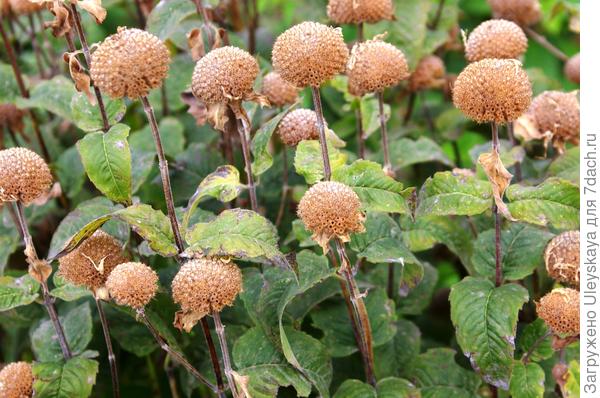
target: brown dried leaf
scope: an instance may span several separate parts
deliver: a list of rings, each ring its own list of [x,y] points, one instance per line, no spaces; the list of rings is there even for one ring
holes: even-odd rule
[[[61,37],[71,31],[72,27],[70,23],[69,12],[68,8],[62,3],[58,1],[54,1],[54,2],[49,8],[50,12],[55,16],[54,20],[48,22],[44,22],[44,28],[52,28],[52,34],[56,37]]]
[[[37,198],[33,201],[32,200],[32,204],[38,206],[42,206],[48,202],[51,199],[59,197],[62,195],[62,190],[61,186],[59,182],[55,182],[52,186],[50,190],[46,193]]]
[[[216,130],[224,132],[226,124],[229,120],[229,116],[227,114],[227,104],[213,104],[208,106],[207,119],[209,122]]]
[[[101,4],[101,0],[71,0],[78,4],[82,9],[86,10],[89,14],[93,16],[98,24],[102,23],[106,17],[107,13],[106,9],[103,8]]]
[[[496,148],[489,153],[484,153],[479,156],[478,160],[492,185],[495,203],[499,211],[509,220],[514,221],[506,205],[502,199],[504,192],[509,185],[513,175],[509,173],[501,161],[499,153]]]
[[[235,371],[231,371],[234,381],[236,385],[242,393],[241,398],[252,398],[248,387],[250,379],[249,376],[243,376],[238,373]]]
[[[52,268],[49,263],[45,260],[41,260],[36,258],[30,257],[28,254],[27,261],[29,264],[28,272],[30,276],[40,283],[44,283],[48,279],[52,272]],[[27,255],[27,249],[26,252]]]
[[[192,115],[195,119],[198,126],[206,124],[208,117],[208,110],[205,104],[197,99],[189,90],[185,92],[181,93],[181,98],[184,103],[189,106],[188,113]]]
[[[180,330],[184,330],[189,333],[192,329],[198,322],[203,316],[192,312],[176,311],[173,326]]]
[[[206,54],[202,33],[200,29],[194,27],[187,35],[188,46],[191,51],[192,60],[197,61],[201,58]]]
[[[96,98],[92,93],[90,89],[91,84],[91,80],[89,76],[79,62],[77,58],[77,52],[72,53],[65,53],[63,56],[64,61],[68,63],[69,67],[70,74],[75,84],[75,87],[78,92],[84,92],[88,98],[89,102],[93,105],[97,104],[96,103]]]

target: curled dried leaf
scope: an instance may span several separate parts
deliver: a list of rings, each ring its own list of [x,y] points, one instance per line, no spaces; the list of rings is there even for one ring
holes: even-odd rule
[[[59,182],[55,182],[49,191],[31,202],[34,205],[38,206],[42,206],[47,203],[50,199],[59,198],[62,194],[62,190],[61,186]]]
[[[71,0],[74,2],[80,7],[85,10],[91,15],[92,15],[98,24],[102,23],[106,17],[107,13],[106,9],[103,8],[101,4],[101,0]]]
[[[189,49],[190,48],[192,59],[195,61],[197,61],[205,55],[206,53],[204,42],[201,30],[197,28],[193,28],[187,35],[187,40]]]
[[[65,4],[58,1],[54,1],[52,5],[48,7],[50,11],[55,17],[52,21],[44,22],[44,28],[52,28],[52,34],[56,37],[61,37],[71,31],[72,27],[70,23],[69,13],[69,9],[65,5]]]
[[[173,326],[179,330],[183,330],[189,333],[192,329],[203,316],[196,313],[192,311],[176,311]]]
[[[69,71],[72,78],[75,84],[75,87],[78,92],[84,92],[92,105],[96,105],[96,98],[92,93],[90,89],[91,83],[91,77],[87,74],[77,58],[78,51],[71,53],[65,53],[63,56],[64,61],[69,64]]]
[[[502,198],[507,187],[508,187],[513,176],[505,167],[501,161],[499,153],[497,149],[493,149],[492,152],[481,154],[478,159],[478,163],[482,166],[492,186],[495,203],[500,213],[510,220],[514,220]]]
[[[28,271],[29,275],[37,281],[41,283],[45,282],[48,279],[52,272],[52,268],[50,264],[45,260],[41,260],[33,257],[26,251],[27,257],[27,261],[29,265]]]
[[[181,94],[181,98],[184,103],[189,106],[188,113],[193,116],[196,121],[196,126],[202,126],[207,122],[208,118],[208,110],[206,104],[198,100],[190,91],[186,91]]]
[[[241,398],[252,398],[252,397],[249,391],[249,387],[250,377],[248,376],[243,376],[238,373],[234,371],[231,371],[231,374],[238,389],[241,394]]]

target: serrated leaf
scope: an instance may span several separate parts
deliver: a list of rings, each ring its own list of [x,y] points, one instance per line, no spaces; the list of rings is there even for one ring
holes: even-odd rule
[[[537,364],[532,362],[525,364],[519,361],[515,361],[512,376],[510,382],[510,393],[513,398],[543,398],[545,389],[544,383],[545,379],[545,374],[543,369]]]
[[[72,118],[77,127],[86,132],[97,131],[103,129],[103,123],[101,114],[97,104],[91,104],[85,94],[81,93],[77,93],[72,97],[70,105]],[[116,124],[122,119],[126,111],[126,106],[123,99],[110,99],[108,97],[103,98],[109,126]]]
[[[395,169],[400,169],[415,164],[430,162],[437,162],[449,167],[454,167],[453,163],[444,152],[440,146],[434,141],[426,137],[421,137],[416,140],[405,138],[392,141],[390,145],[390,155]]]
[[[421,264],[422,272],[422,277],[415,272],[420,272],[420,268],[413,268],[405,267],[402,277],[399,292],[403,298],[399,301],[398,308],[398,313],[414,315],[422,313],[428,307],[434,292],[438,279],[438,270],[426,262]],[[409,284],[409,278],[415,278],[416,276],[421,278],[416,286],[412,287],[416,282]],[[409,290],[407,295],[405,290]]]
[[[321,152],[320,144],[318,140],[304,140],[299,143],[296,149],[296,154],[294,160],[294,166],[297,173],[303,176],[308,184],[311,185],[323,179],[324,175],[323,166],[323,158]],[[338,168],[342,166],[346,163],[347,156],[336,148],[328,141],[328,149],[331,169],[332,173]]]
[[[421,398],[420,392],[413,384],[406,380],[394,377],[390,377],[379,381],[375,387],[358,380],[346,380],[337,390],[333,398]]]
[[[549,329],[545,322],[540,317],[526,326],[523,331],[519,336],[517,340],[517,347],[521,354],[529,353],[529,358],[531,361],[538,362],[550,358],[554,353],[551,342],[551,337],[548,333]]]
[[[77,286],[72,284],[68,282],[61,276],[57,272],[53,276],[53,282],[56,287],[49,292],[52,296],[68,302],[77,300],[83,297],[91,296],[91,292],[86,288],[81,286]]]
[[[567,151],[555,159],[550,165],[548,169],[549,175],[565,179],[577,184],[579,183],[580,177],[580,150],[579,145],[568,149]]]
[[[35,363],[33,366],[34,384],[34,388],[37,398],[73,398],[71,397],[85,398],[90,396],[94,385],[96,381],[96,376],[98,372],[98,362],[94,360],[78,357],[74,357],[65,362],[55,362]]]
[[[271,138],[279,123],[297,104],[297,103],[288,107],[265,123],[255,134],[252,140],[251,149],[253,155],[252,170],[254,175],[258,176],[270,169],[273,164],[273,157],[268,148]]]
[[[35,301],[39,295],[38,293],[40,284],[28,275],[23,275],[22,277],[16,278],[9,276],[0,276],[0,312],[7,311],[22,306],[27,305]]]
[[[30,90],[30,98],[17,98],[16,105],[20,108],[37,108],[45,110],[69,121],[73,121],[71,110],[71,99],[76,93],[73,83],[63,76],[58,75],[50,80],[43,80]]]

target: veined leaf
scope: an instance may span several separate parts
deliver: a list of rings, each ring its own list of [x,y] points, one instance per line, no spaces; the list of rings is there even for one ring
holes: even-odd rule
[[[0,103],[12,103],[16,98],[20,97],[20,92],[11,66],[0,62]]]
[[[300,142],[297,147],[294,161],[294,165],[297,173],[303,176],[308,184],[312,185],[324,178],[323,164],[323,160],[321,152],[320,144],[318,140],[306,140]],[[342,166],[346,163],[347,156],[341,152],[328,141],[328,149],[330,162],[332,173],[338,168]]]
[[[73,84],[70,80],[63,76],[59,75],[49,80],[42,80],[34,87],[30,89],[30,98],[17,98],[16,103],[17,107],[22,109],[27,108],[37,108],[45,110],[69,121],[73,121],[71,110],[71,101],[76,92]]]
[[[71,397],[86,398],[90,396],[94,385],[96,381],[96,376],[98,372],[98,362],[94,360],[88,359],[81,357],[74,357],[65,362],[48,362],[36,363],[33,365],[34,385],[34,389],[38,398],[66,398]]]
[[[298,104],[296,103],[286,108],[286,109],[279,113],[263,125],[255,134],[252,140],[251,147],[253,157],[252,170],[255,176],[259,176],[268,170],[273,165],[273,157],[268,148],[270,140],[279,123],[287,114],[291,110]]]
[[[513,398],[540,398],[544,397],[545,387],[544,383],[545,379],[545,374],[543,369],[538,364],[531,362],[524,364],[519,361],[515,361],[512,376],[510,382],[510,393]]]
[[[40,284],[27,274],[17,278],[9,276],[0,276],[0,312],[5,311],[32,303],[39,295],[38,293]]]
[[[407,380],[394,377],[390,377],[379,381],[375,387],[361,381],[352,379],[344,381],[332,398],[421,398],[420,390]]]
[[[101,114],[97,104],[91,104],[85,94],[81,93],[76,93],[72,98],[70,105],[72,118],[77,127],[87,132],[96,131],[103,129],[103,123]],[[115,100],[105,97],[103,98],[108,121],[111,126],[119,122],[125,114],[126,110],[126,106],[123,99],[117,99]]]
[[[563,154],[554,160],[550,165],[548,171],[549,175],[565,179],[577,184],[579,183],[580,177],[579,178],[580,170],[580,149],[578,145],[569,149]]]
[[[437,162],[449,167],[454,167],[453,163],[444,152],[440,146],[434,141],[426,137],[421,137],[416,140],[405,138],[393,141],[390,145],[390,152],[392,159],[392,163],[396,169],[404,168],[414,164],[429,162]]]

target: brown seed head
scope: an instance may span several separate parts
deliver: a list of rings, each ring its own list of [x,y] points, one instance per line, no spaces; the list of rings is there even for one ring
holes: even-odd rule
[[[159,38],[145,31],[134,28],[127,28],[119,27],[117,33],[107,37],[97,48],[92,55],[91,76],[98,89],[114,98],[127,97],[133,99],[147,95],[153,89],[160,87],[168,72],[170,60],[169,50]]]
[[[108,277],[116,266],[128,261],[122,252],[122,247],[119,241],[101,230],[98,230],[90,237],[84,241],[81,245],[71,252],[59,259],[59,274],[71,283],[85,287],[92,291],[94,291],[104,286]]]
[[[277,72],[270,72],[264,76],[262,84],[262,94],[266,96],[270,103],[274,106],[280,107],[285,105],[292,104],[298,99],[298,89],[283,79],[281,77]]]
[[[0,0],[0,16],[6,16],[10,15],[11,11],[11,6],[9,0]]]
[[[365,42],[355,44],[350,55],[347,66],[346,71],[349,81],[349,90],[353,95],[360,96],[369,93],[383,91],[385,88],[395,86],[401,81],[409,77],[408,67],[406,59],[402,51],[390,44],[379,40],[370,40]]]
[[[491,6],[494,18],[500,18],[512,21],[522,26],[529,26],[538,22],[541,18],[541,9],[539,0],[488,0],[488,2]]]
[[[470,64],[460,73],[455,82],[453,92],[453,102],[465,115],[479,123],[489,122],[504,123],[515,120],[525,112],[531,103],[532,89],[531,84],[526,73],[519,62],[515,60],[493,59],[484,59]]]
[[[44,160],[34,152],[28,149],[19,147],[15,147],[0,151],[0,202],[16,201],[18,200],[27,205],[48,191],[52,183],[53,179],[48,166]]]
[[[576,84],[580,84],[580,54],[578,53],[570,58],[566,63],[564,67],[564,72],[568,80]]]
[[[545,262],[547,271],[550,276],[557,281],[568,284],[572,286],[578,287],[580,280],[580,235],[579,231],[575,230],[561,233],[550,241],[545,250]]]
[[[530,112],[540,132],[551,132],[553,136],[554,141],[579,143],[580,130],[580,106],[575,92],[546,91],[534,98],[531,105]]]
[[[469,62],[473,62],[488,58],[507,59],[516,59],[522,56],[527,49],[528,43],[526,35],[523,31],[516,23],[507,20],[497,19],[484,22],[474,29],[466,41],[465,50],[466,57]]]
[[[313,110],[307,109],[297,109],[287,114],[278,125],[277,132],[283,143],[289,146],[296,146],[300,141],[318,139],[319,135],[317,123],[317,115]]]
[[[394,9],[392,0],[329,0],[327,8],[327,15],[334,23],[339,24],[374,23],[384,20],[391,20],[394,16]]]
[[[43,9],[43,5],[27,0],[8,0],[12,11],[16,15],[22,15],[31,14],[39,11]]]
[[[174,302],[179,304],[185,313],[191,313],[200,318],[213,312],[219,312],[226,306],[231,306],[237,296],[242,290],[242,274],[239,268],[234,262],[216,258],[201,258],[187,262],[182,266],[172,282],[172,293]]]
[[[241,99],[252,92],[254,82],[259,72],[258,62],[247,52],[234,46],[227,46],[213,50],[199,60],[195,67],[192,79],[192,92],[200,100],[208,104],[224,103],[236,99]]]
[[[429,55],[422,58],[413,72],[410,77],[409,86],[411,91],[417,91],[426,89],[442,87],[446,84],[445,73],[445,66],[443,61],[440,57],[433,55]]]
[[[143,263],[130,262],[118,265],[109,275],[106,284],[110,295],[117,304],[137,309],[145,307],[156,294],[158,287],[158,277],[155,271]]]
[[[303,22],[287,30],[278,37],[273,47],[272,54],[273,66],[283,79],[300,88],[308,86],[317,87],[334,76],[344,71],[349,53],[343,38],[341,29],[330,27],[316,22]]]
[[[569,288],[557,288],[547,294],[536,304],[536,308],[538,316],[543,319],[553,332],[562,336],[574,336],[580,333],[580,315],[579,311],[580,305],[579,291]]]
[[[24,126],[23,125],[23,117],[25,113],[12,104],[6,103],[4,104],[0,104],[0,129],[3,129],[5,127],[9,128],[14,131],[22,131]]]
[[[33,392],[33,379],[32,368],[30,364],[25,362],[13,362],[5,366],[0,372],[0,397],[5,398],[28,398],[32,396]]]

